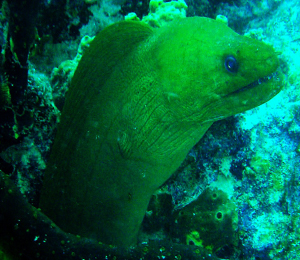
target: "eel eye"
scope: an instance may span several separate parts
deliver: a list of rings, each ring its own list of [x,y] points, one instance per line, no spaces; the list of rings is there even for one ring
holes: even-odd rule
[[[238,64],[237,60],[232,56],[230,55],[226,57],[225,60],[224,64],[227,71],[231,73],[236,73],[238,70]]]

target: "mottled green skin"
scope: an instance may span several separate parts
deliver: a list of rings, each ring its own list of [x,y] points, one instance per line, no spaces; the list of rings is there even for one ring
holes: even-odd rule
[[[104,243],[127,246],[136,244],[138,232],[151,196],[156,189],[166,181],[179,166],[188,152],[199,140],[214,121],[221,119],[257,106],[267,101],[279,92],[280,88],[277,83],[271,81],[250,90],[237,93],[231,93],[260,78],[275,71],[278,66],[278,60],[272,48],[258,41],[238,35],[222,23],[206,18],[193,17],[175,21],[162,28],[155,30],[140,22],[122,22],[111,26],[99,33],[83,56],[75,73],[67,98],[45,177],[40,207],[57,225],[68,232],[97,239]],[[235,74],[227,72],[224,66],[224,60],[227,55],[234,55],[239,63],[239,71]]]

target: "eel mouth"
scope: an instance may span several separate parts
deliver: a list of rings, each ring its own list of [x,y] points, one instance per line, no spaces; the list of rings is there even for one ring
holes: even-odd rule
[[[255,88],[257,86],[267,82],[272,79],[277,79],[278,73],[277,71],[267,76],[265,76],[239,89],[235,91],[230,93],[230,95],[239,93]]]

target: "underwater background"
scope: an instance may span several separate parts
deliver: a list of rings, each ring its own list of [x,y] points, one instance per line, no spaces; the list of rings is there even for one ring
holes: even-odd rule
[[[150,202],[140,233],[140,241],[157,240],[171,240],[176,243],[203,248],[218,259],[300,259],[299,229],[300,221],[300,174],[299,170],[300,148],[299,72],[300,66],[300,3],[295,0],[286,1],[274,0],[205,1],[197,0],[176,1],[148,0],[93,0],[9,0],[1,1],[0,42],[1,47],[0,134],[0,170],[8,176],[32,205],[38,207],[43,177],[68,87],[82,54],[97,33],[110,24],[123,20],[143,20],[155,29],[173,20],[193,16],[203,16],[221,20],[236,32],[272,45],[280,56],[280,67],[283,74],[283,90],[274,98],[265,104],[241,114],[214,123],[197,145],[190,151],[185,161],[172,177],[159,189]],[[168,249],[161,246],[156,254],[172,260],[165,253]],[[11,259],[2,252],[0,259]],[[48,259],[46,255],[39,255],[39,259]]]

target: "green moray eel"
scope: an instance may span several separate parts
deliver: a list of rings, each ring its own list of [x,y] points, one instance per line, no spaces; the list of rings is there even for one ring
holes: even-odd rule
[[[206,18],[194,17],[174,21],[163,27],[155,30],[143,23],[130,21],[117,23],[106,28],[97,35],[84,54],[75,73],[67,96],[60,123],[45,175],[40,204],[42,211],[54,221],[64,231],[95,239],[104,243],[122,246],[134,245],[137,241],[138,233],[151,196],[172,174],[180,165],[189,151],[201,138],[213,122],[255,107],[269,100],[281,90],[280,82],[274,74],[279,64],[278,58],[272,47],[256,40],[239,35],[221,22]]]
[[[204,248],[181,244],[176,244],[166,240],[150,241],[147,243],[141,243],[134,247],[125,248],[121,247],[113,247],[99,242],[95,240],[74,235],[63,231],[52,221],[39,210],[31,205],[9,177],[0,171],[0,260],[31,260],[35,259],[42,260],[81,260],[85,259],[104,260],[133,260],[137,259],[142,260],[165,259],[214,260],[219,259]]]

